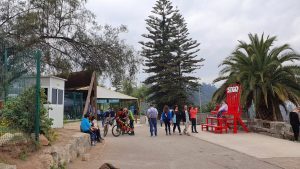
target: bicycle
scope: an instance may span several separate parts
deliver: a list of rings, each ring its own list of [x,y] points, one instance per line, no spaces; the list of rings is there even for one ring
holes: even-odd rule
[[[127,134],[132,135],[131,130],[132,132],[132,130],[129,125],[118,118],[119,119],[116,119],[117,124],[113,126],[112,131],[113,136],[117,137],[121,135],[121,133],[123,134]]]
[[[109,129],[109,126],[112,126],[114,122],[115,118],[111,118],[111,119],[105,121],[104,130],[104,138],[107,134]]]

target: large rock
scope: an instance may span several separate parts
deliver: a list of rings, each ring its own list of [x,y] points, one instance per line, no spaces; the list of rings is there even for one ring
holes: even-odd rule
[[[9,142],[14,136],[13,134],[9,133],[5,133],[4,135],[0,137],[0,146],[1,146]]]
[[[72,138],[69,142],[64,145],[54,145],[43,150],[42,155],[39,157],[41,161],[42,159],[45,166],[43,167],[46,169],[50,169],[52,165],[52,167],[56,167],[65,165],[72,161],[74,161],[77,157],[82,156],[84,156],[87,151],[87,150],[91,148],[90,143],[90,139],[89,134],[81,133],[77,133],[72,136]],[[88,157],[81,157],[87,160],[90,158]]]
[[[39,138],[40,144],[44,146],[48,146],[50,142],[49,141],[44,135],[40,135]]]
[[[0,146],[4,145],[4,144],[8,143],[12,140],[13,140],[14,137],[18,137],[18,139],[16,140],[13,141],[15,142],[21,142],[27,139],[22,139],[22,137],[24,138],[23,136],[25,135],[21,133],[12,133],[14,134],[10,133],[5,133],[4,135],[0,137]]]
[[[89,161],[90,157],[90,154],[86,153],[87,154],[83,154],[82,157],[82,161]]]
[[[0,163],[0,169],[17,169],[16,165],[10,165],[2,163]]]

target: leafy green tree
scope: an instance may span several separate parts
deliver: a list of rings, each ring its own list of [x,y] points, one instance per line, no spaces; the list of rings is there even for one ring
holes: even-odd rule
[[[187,102],[188,91],[197,89],[197,77],[190,76],[194,71],[200,67],[199,63],[203,61],[203,59],[196,59],[197,55],[199,43],[196,41],[188,37],[189,33],[188,32],[187,25],[179,10],[174,8],[169,0],[158,0],[153,8],[152,15],[150,15],[146,21],[148,33],[142,35],[147,41],[139,43],[143,46],[141,54],[146,58],[145,63],[146,68],[145,72],[151,75],[146,79],[144,83],[150,86],[149,91],[149,101],[154,101],[160,109],[165,104],[171,105],[176,104],[183,104]]]
[[[283,106],[286,110],[285,101],[290,101],[296,105],[299,105],[300,101],[300,86],[299,84],[300,80],[299,75],[300,65],[294,62],[300,60],[300,56],[293,51],[288,44],[272,48],[272,46],[277,37],[269,37],[265,38],[263,34],[260,38],[256,35],[249,34],[250,43],[240,41],[236,50],[227,58],[222,63],[223,68],[220,72],[221,76],[213,81],[216,82],[226,80],[221,87],[214,93],[214,99],[220,102],[225,96],[226,87],[230,84],[238,82],[242,85],[241,102],[247,109],[254,102],[257,118],[268,120],[275,120],[282,121],[283,119],[280,110],[280,106]]]
[[[137,98],[142,102],[146,102],[148,97],[149,89],[146,85],[142,85],[133,89],[132,96]]]
[[[19,46],[23,47],[24,50],[30,49],[34,50],[39,49],[43,52],[43,70],[47,73],[67,73],[74,70],[95,70],[101,75],[110,77],[116,81],[121,81],[123,77],[127,76],[131,77],[135,74],[138,61],[135,51],[122,40],[119,38],[119,34],[127,32],[126,26],[122,25],[118,27],[113,27],[108,25],[102,26],[97,23],[95,19],[95,15],[90,11],[85,8],[86,0],[1,0],[0,5],[0,37],[7,39],[11,39]],[[35,66],[32,64],[28,64],[28,69]]]
[[[133,83],[130,79],[126,78],[122,83],[122,91],[123,93],[128,95],[132,95],[134,88]]]
[[[0,99],[2,99],[6,98],[8,89],[11,83],[18,78],[24,74],[28,71],[28,68],[26,68],[26,64],[30,61],[32,62],[32,60],[30,60],[31,55],[26,53],[25,53],[21,56],[19,52],[18,54],[18,47],[10,42],[10,41],[5,40],[0,37],[0,89]]]
[[[201,112],[204,113],[209,113],[215,109],[216,105],[214,102],[209,102],[205,104],[204,104],[201,109]]]

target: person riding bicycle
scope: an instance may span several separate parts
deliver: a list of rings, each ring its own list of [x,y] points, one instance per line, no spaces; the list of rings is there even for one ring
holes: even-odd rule
[[[120,109],[117,113],[116,115],[118,119],[125,123],[126,123],[126,122],[128,118],[127,113],[122,109],[124,108],[120,108]]]
[[[121,122],[122,123],[126,126],[130,128],[130,135],[134,134],[131,132],[133,131],[132,129],[127,122],[129,118],[128,117],[128,109],[126,108],[122,109],[122,108],[118,111],[117,116],[117,121]]]

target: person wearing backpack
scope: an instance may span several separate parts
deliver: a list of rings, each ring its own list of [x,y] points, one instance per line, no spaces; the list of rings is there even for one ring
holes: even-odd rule
[[[172,114],[169,110],[169,108],[166,104],[163,109],[162,117],[163,123],[164,121],[166,134],[167,136],[169,132],[169,135],[171,135],[170,129],[170,125],[172,118]]]

